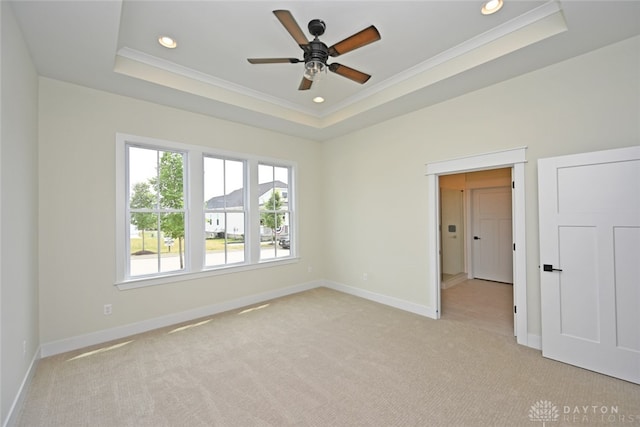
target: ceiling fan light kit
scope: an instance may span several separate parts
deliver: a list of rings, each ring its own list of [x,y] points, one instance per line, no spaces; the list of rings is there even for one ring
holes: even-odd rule
[[[308,27],[309,33],[315,37],[312,41],[308,40],[292,15],[288,10],[274,10],[274,14],[303,51],[303,60],[295,58],[248,58],[248,62],[253,64],[293,63],[305,62],[303,77],[298,90],[309,90],[313,82],[319,80],[328,70],[332,72],[362,84],[369,80],[370,75],[346,66],[336,63],[327,64],[329,56],[335,57],[359,48],[381,39],[379,32],[373,25],[329,47],[318,38],[325,33],[326,25],[321,19],[314,19],[309,22]]]
[[[310,60],[305,63],[305,71],[303,77],[313,82],[319,80],[325,74],[327,69],[326,65],[322,62],[318,60]]]

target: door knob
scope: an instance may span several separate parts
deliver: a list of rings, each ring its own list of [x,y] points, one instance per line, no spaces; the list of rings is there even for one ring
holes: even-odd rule
[[[543,267],[543,271],[547,272],[558,271],[560,272],[564,270],[560,269],[553,268],[553,266],[549,264],[544,264]]]
[[[473,239],[476,240],[480,240],[480,237],[478,236],[474,236]]]

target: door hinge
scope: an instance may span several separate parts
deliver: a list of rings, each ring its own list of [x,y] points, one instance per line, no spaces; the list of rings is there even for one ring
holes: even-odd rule
[[[514,314],[517,314],[517,307],[518,306],[514,305]]]
[[[515,181],[512,181],[512,188],[515,189]]]
[[[514,252],[516,249],[516,245],[517,244],[513,243],[513,248]]]

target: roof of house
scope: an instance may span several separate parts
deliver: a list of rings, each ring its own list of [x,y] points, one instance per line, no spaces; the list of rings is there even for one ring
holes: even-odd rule
[[[233,206],[243,206],[243,188],[239,188],[226,195],[218,196],[209,199],[206,203],[206,209],[220,209]],[[273,188],[288,188],[288,185],[281,181],[278,180],[259,184],[259,196],[263,195]]]

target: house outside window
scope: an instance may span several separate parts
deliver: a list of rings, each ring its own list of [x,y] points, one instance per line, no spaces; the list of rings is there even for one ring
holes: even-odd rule
[[[241,160],[234,160],[210,156],[204,156],[204,163],[205,229],[205,267],[242,263],[245,261],[245,230],[247,217],[245,195],[245,162]]]
[[[258,203],[260,211],[260,235],[261,245],[260,258],[264,260],[290,256],[291,211],[289,205],[289,184],[291,172],[290,168],[286,167],[267,164],[260,164],[258,178],[259,184]]]

